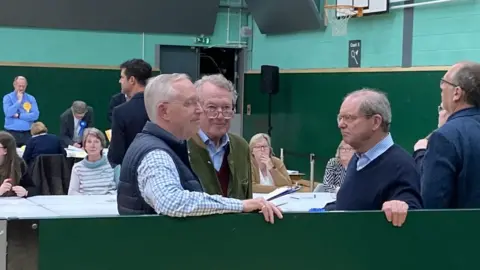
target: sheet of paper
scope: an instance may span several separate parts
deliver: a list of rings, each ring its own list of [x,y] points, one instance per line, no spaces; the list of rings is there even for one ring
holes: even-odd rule
[[[75,147],[76,146],[69,145],[68,148],[67,148],[64,150],[71,151],[85,151],[81,148]]]

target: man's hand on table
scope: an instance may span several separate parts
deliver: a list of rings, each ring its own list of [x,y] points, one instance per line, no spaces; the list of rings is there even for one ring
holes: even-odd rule
[[[274,222],[275,216],[276,216],[282,220],[283,216],[280,209],[276,206],[270,202],[267,201],[263,198],[256,198],[254,199],[244,200],[243,203],[243,212],[252,212],[258,210],[264,215],[265,221],[273,224]]]

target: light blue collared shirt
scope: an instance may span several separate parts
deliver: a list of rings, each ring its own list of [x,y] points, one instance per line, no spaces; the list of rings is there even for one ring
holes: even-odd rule
[[[359,171],[365,167],[371,162],[377,158],[385,152],[392,146],[394,145],[394,143],[390,133],[372,148],[366,152],[362,154],[354,154],[358,156],[357,167],[357,171]]]
[[[215,144],[208,137],[202,130],[199,130],[198,134],[202,140],[205,144],[211,160],[213,163],[214,168],[218,171],[220,170],[223,160],[225,152],[225,148],[228,146],[229,142],[229,138],[228,134],[225,134],[221,139],[220,146],[217,148]]]

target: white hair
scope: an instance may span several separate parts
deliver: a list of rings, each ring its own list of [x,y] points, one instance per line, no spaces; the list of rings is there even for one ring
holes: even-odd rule
[[[204,76],[200,79],[195,82],[195,86],[197,90],[197,94],[198,92],[201,97],[200,93],[202,86],[207,82],[212,84],[219,88],[224,89],[233,94],[233,101],[232,99],[233,104],[237,104],[236,103],[238,96],[237,92],[234,87],[232,83],[221,74],[215,74],[213,75],[208,75]]]
[[[185,74],[173,73],[175,74],[164,74],[153,77],[149,79],[144,92],[144,99],[146,111],[149,118],[151,122],[156,122],[157,112],[157,108],[159,104],[163,102],[170,101],[174,95],[175,89],[173,88],[173,84],[178,81],[183,80],[190,80],[189,76]]]

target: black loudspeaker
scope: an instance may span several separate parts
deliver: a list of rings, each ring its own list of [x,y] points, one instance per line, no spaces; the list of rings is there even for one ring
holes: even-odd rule
[[[277,94],[279,91],[279,67],[277,66],[262,65],[261,68],[261,84],[260,88],[262,92],[269,94]]]

